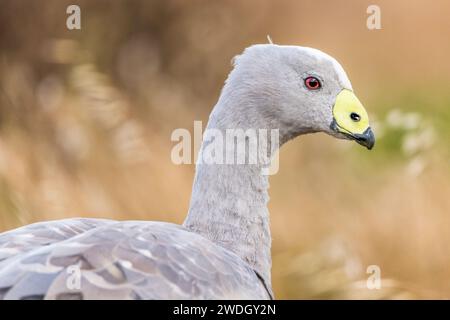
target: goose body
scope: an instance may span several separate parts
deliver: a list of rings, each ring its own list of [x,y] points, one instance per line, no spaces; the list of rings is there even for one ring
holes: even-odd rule
[[[259,284],[259,280],[253,269],[234,254],[206,239],[178,225],[164,222],[128,221],[119,222],[111,220],[89,219],[69,219],[32,224],[0,235],[0,298],[7,299],[183,299],[247,299],[251,298],[266,299],[270,297],[268,291]]]
[[[0,234],[0,298],[8,299],[273,299],[270,272],[271,267],[269,213],[267,208],[268,196],[268,176],[262,173],[262,163],[226,164],[213,164],[198,162],[189,212],[183,225],[149,221],[118,221],[98,219],[71,219],[36,223]],[[229,129],[250,129],[278,130],[280,143],[269,140],[269,159],[280,145],[299,135],[314,132],[324,132],[335,137],[354,140],[371,149],[375,140],[369,126],[367,113],[354,95],[350,82],[340,64],[333,58],[315,49],[268,44],[249,47],[234,60],[234,68],[229,76],[208,122],[208,128],[222,133]],[[205,156],[213,140],[205,135],[199,157]],[[248,138],[240,142],[247,145]],[[258,136],[258,146],[262,139]]]

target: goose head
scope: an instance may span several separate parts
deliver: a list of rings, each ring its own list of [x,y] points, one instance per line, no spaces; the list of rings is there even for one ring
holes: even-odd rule
[[[247,110],[234,110],[241,116],[245,112],[248,119],[260,127],[277,127],[280,131],[280,138],[283,143],[301,134],[316,132],[323,132],[337,138],[353,140],[369,149],[373,149],[375,138],[369,123],[369,117],[364,107],[354,93],[349,79],[343,68],[333,57],[317,49],[295,46],[283,46],[271,44],[262,44],[249,47],[240,55],[234,58],[235,69],[230,74],[221,96],[229,100],[236,96],[247,102],[243,104]]]

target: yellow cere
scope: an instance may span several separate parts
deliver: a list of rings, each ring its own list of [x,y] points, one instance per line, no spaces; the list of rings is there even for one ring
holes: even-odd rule
[[[333,108],[333,115],[336,122],[340,131],[343,132],[353,134],[362,134],[369,126],[369,118],[367,113],[365,109],[359,100],[353,92],[347,89],[343,89],[337,96],[335,104]],[[355,121],[351,119],[351,113],[357,113],[360,117],[360,121]]]

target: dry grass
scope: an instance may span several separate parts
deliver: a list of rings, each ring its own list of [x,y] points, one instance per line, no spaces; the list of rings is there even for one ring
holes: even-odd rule
[[[289,144],[281,153],[281,171],[271,179],[271,203],[274,262],[273,274],[275,290],[280,298],[450,298],[450,235],[449,108],[450,46],[448,39],[450,4],[444,1],[417,1],[381,2],[383,31],[368,31],[365,26],[367,1],[284,1],[278,2],[186,1],[114,1],[80,1],[83,22],[81,31],[66,31],[65,24],[67,1],[52,1],[41,4],[34,1],[2,1],[0,12],[0,100],[0,231],[36,221],[77,216],[182,221],[187,210],[194,166],[176,166],[170,162],[170,131],[180,127],[192,129],[194,119],[205,121],[229,69],[231,57],[249,44],[266,41],[266,33],[276,42],[318,47],[336,56],[345,66],[359,95],[377,121],[378,143],[371,154],[355,145],[320,135],[308,136]],[[367,265],[380,265],[383,279],[383,290],[368,290],[365,285]]]

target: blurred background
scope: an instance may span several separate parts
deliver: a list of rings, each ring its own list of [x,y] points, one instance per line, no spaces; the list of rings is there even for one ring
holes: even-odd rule
[[[205,1],[46,0],[0,0],[0,232],[36,221],[82,216],[121,219],[146,219],[182,222],[188,209],[194,165],[173,165],[170,158],[172,131],[177,128],[193,129],[193,120],[201,120],[205,124],[231,66],[231,59],[249,45],[266,42],[269,34],[275,43],[309,46],[323,50],[338,59],[347,71],[357,95],[368,110],[375,127],[377,143],[372,153],[349,141],[338,141],[322,134],[305,136],[286,145],[280,153],[280,171],[271,178],[270,205],[273,240],[273,282],[277,298],[450,298],[450,58],[450,1],[409,1],[354,0],[324,1]],[[371,3],[381,7],[381,30],[368,30],[366,9]],[[72,3],[81,7],[81,30],[68,30],[66,9]],[[370,291],[366,285],[369,265],[376,265],[381,269],[382,288]]]

